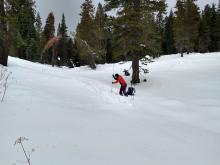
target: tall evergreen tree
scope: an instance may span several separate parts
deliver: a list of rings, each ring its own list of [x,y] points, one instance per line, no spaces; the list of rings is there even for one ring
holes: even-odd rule
[[[35,56],[37,52],[35,51],[33,52],[28,49],[36,50],[36,45],[32,43],[37,41],[36,40],[36,32],[34,24],[35,24],[35,1],[31,0],[16,0],[18,1],[11,0],[7,0],[7,8],[9,15],[10,20],[9,23],[10,32],[12,32],[13,30],[14,36],[13,34],[14,39],[13,40],[18,42],[12,45],[14,45],[15,52],[18,57],[21,58],[32,60],[34,56]]]
[[[183,1],[179,0],[177,0],[176,6],[176,10],[175,14],[176,16],[174,22],[174,36],[176,48],[181,54],[181,57],[183,57],[183,51],[187,49],[187,46],[189,42],[186,32],[186,28],[185,19],[186,19],[185,15],[186,11],[185,10]]]
[[[65,16],[63,13],[62,16],[61,22],[58,27],[58,35],[62,36],[61,37],[58,47],[59,47],[58,50],[58,55],[60,59],[60,64],[63,65],[67,65],[65,64],[69,63],[70,58],[69,60],[68,56],[67,47],[68,39],[67,28],[65,20]]]
[[[126,56],[132,60],[132,71],[133,69],[132,78],[132,83],[140,83],[139,72],[139,61],[144,55],[144,49],[150,49],[149,45],[153,43],[148,41],[152,38],[149,38],[150,34],[153,34],[151,30],[149,33],[146,29],[146,24],[150,24],[155,27],[156,24],[152,25],[152,16],[154,12],[159,11],[165,11],[165,3],[161,0],[157,1],[155,0],[151,1],[145,0],[144,1],[140,0],[116,0],[118,1],[112,0],[105,0],[106,4],[106,9],[109,10],[120,7],[122,9],[118,11],[118,15],[117,22],[116,26],[114,30],[117,31],[118,35],[116,37],[117,42],[118,46],[117,52]],[[150,21],[146,18],[151,18]],[[151,36],[155,37],[154,35]],[[145,23],[142,22],[145,21]]]
[[[210,32],[208,23],[206,15],[205,16],[204,11],[202,11],[199,25],[199,45],[198,49],[199,47],[198,51],[202,53],[208,52],[209,50],[210,40],[211,42],[210,36]]]
[[[212,27],[212,17],[213,19],[212,14],[212,10],[210,6],[208,5],[206,5],[204,9],[204,15],[203,17],[205,22],[203,22],[207,24],[207,30],[206,30],[208,34],[207,34],[209,39],[208,42],[208,51],[211,51],[209,52],[213,51],[211,43],[211,39]]]
[[[54,37],[55,32],[55,28],[54,24],[55,22],[55,18],[53,12],[50,12],[48,15],[47,20],[46,18],[46,22],[43,32],[43,34],[45,38],[46,42],[50,39]]]
[[[218,9],[216,9],[216,5],[214,4],[213,3],[211,10],[211,15],[210,30],[211,31],[210,36],[211,40],[210,45],[210,50],[211,52],[215,52],[218,51],[218,47],[220,36],[220,29],[219,29],[220,27],[219,22]]]
[[[67,65],[71,68],[75,66],[78,67],[80,66],[79,55],[76,48],[76,45],[70,37],[67,42],[66,49],[67,47],[67,57],[68,61]]]
[[[98,62],[104,63],[107,62],[106,55],[106,45],[107,41],[105,28],[106,24],[106,15],[103,8],[101,4],[99,2],[97,9],[95,17],[95,23],[97,27],[96,36],[97,43],[96,50],[98,58]]]
[[[174,32],[173,28],[174,24],[174,18],[172,10],[171,10],[169,15],[165,20],[165,27],[163,35],[163,43],[162,47],[164,55],[165,54],[171,54],[176,53],[175,43],[174,38]]]
[[[198,39],[199,31],[198,33],[199,25],[199,20],[200,18],[199,9],[197,5],[194,3],[198,0],[186,0],[185,7],[185,20],[186,26],[185,24],[186,30],[187,41],[188,41],[186,46],[187,52],[198,51]]]
[[[55,22],[55,18],[53,12],[50,12],[48,15],[47,20],[46,18],[46,23],[43,31],[42,40],[42,44],[45,46],[48,41],[52,38],[54,37],[55,32],[55,28],[54,24]],[[52,62],[52,48],[51,48],[46,51],[44,51],[44,48],[41,55],[41,60],[43,63],[47,63],[51,64]]]
[[[183,51],[187,51],[187,53],[198,50],[198,34],[199,20],[200,16],[199,13],[199,9],[196,4],[195,5],[196,0],[177,0],[176,7],[177,11],[175,12],[176,16],[174,23],[174,30],[176,46],[178,51],[181,52],[181,56],[183,56]]]
[[[67,28],[65,18],[64,12],[62,15],[62,18],[60,26],[60,35],[65,38],[68,37],[67,32]]]
[[[37,55],[37,58],[36,56],[34,60],[36,61],[40,61],[40,56],[43,48],[42,37],[42,33],[43,31],[41,18],[39,12],[37,15],[35,24],[36,34],[37,50],[38,57]]]
[[[60,32],[61,32],[60,27],[61,26],[59,22],[57,30],[57,36],[61,35]]]
[[[38,35],[38,36],[42,35],[43,30],[42,27],[42,21],[40,15],[40,14],[38,11],[36,18],[35,28]]]
[[[161,51],[163,44],[163,35],[165,28],[165,24],[164,13],[165,15],[164,11],[159,11],[156,17],[156,23],[157,31],[159,35],[158,41],[158,45],[160,45],[160,54],[162,53],[162,49]]]
[[[105,26],[106,34],[105,32],[106,36],[106,62],[109,63],[113,62],[114,61],[113,58],[113,33],[114,35],[113,30],[113,23],[115,19],[113,16],[107,16],[106,21],[106,28]]]
[[[81,6],[82,11],[81,12],[81,20],[77,27],[76,32],[76,39],[77,47],[79,51],[80,57],[80,63],[83,65],[88,65],[93,69],[97,68],[96,67],[95,60],[96,53],[96,49],[97,41],[93,39],[96,37],[96,26],[94,20],[94,7],[91,0],[85,0],[83,4]]]

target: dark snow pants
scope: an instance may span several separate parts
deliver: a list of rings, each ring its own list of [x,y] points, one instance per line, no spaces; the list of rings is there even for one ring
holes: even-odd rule
[[[125,94],[123,95],[126,96],[127,96],[126,87],[127,89],[127,84],[125,85],[121,85],[119,93],[121,95]]]

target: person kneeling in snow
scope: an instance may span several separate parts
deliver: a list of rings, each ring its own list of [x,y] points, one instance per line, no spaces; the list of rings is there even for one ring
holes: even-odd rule
[[[121,95],[125,94],[124,95],[124,96],[128,96],[126,92],[127,84],[123,77],[121,75],[117,74],[113,75],[112,74],[113,78],[117,81],[112,82],[112,84],[115,84],[119,82],[121,85],[119,93]]]

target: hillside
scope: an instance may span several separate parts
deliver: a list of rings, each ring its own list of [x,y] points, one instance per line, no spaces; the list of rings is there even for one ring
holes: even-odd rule
[[[11,57],[9,59],[9,67],[5,71],[6,75],[11,72],[7,82],[7,90],[3,101],[0,105],[0,164],[5,165],[18,164],[24,164],[25,158],[19,145],[13,146],[16,139],[21,136],[27,137],[29,140],[24,143],[26,150],[36,149],[31,156],[32,165],[133,165],[220,165],[220,53],[212,53],[208,54],[190,54],[181,59],[179,55],[164,56],[149,65],[150,72],[147,76],[147,81],[135,86],[137,92],[134,98],[130,97],[122,97],[118,95],[119,84],[112,85],[112,72],[122,74],[123,69],[128,69],[131,63],[98,65],[97,70],[93,71],[86,67],[75,68],[71,69],[65,68],[58,68],[34,63]],[[1,79],[0,97],[2,99],[4,79]],[[130,82],[130,77],[126,77],[126,81]]]

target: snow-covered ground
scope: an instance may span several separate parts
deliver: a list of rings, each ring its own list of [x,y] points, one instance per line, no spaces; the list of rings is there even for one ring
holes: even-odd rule
[[[118,95],[119,85],[112,85],[112,71],[122,74],[123,69],[128,69],[131,63],[99,65],[95,72],[85,67],[71,69],[59,68],[33,63],[10,57],[7,72],[12,72],[7,82],[8,86],[4,100],[0,105],[0,165],[14,165],[25,164],[25,158],[19,145],[13,146],[16,139],[22,135],[30,140],[23,142],[27,150],[35,149],[31,156],[31,165],[159,165],[220,165],[220,52],[210,54],[192,54],[180,59],[180,55],[164,56],[149,65],[150,72],[147,77],[147,83],[142,83],[136,86],[137,93],[134,99],[130,97],[122,97]],[[130,77],[125,78],[130,82]]]

